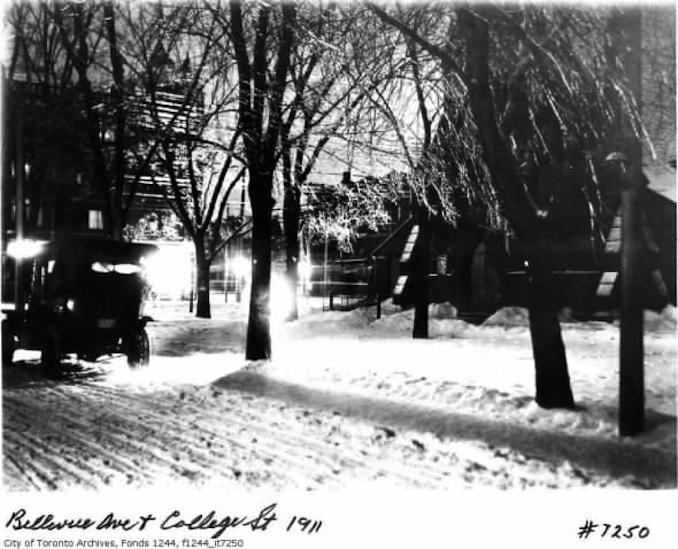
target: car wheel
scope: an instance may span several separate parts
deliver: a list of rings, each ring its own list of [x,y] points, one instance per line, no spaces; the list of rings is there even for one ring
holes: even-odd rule
[[[47,376],[52,377],[58,376],[61,370],[61,342],[58,332],[54,326],[48,326],[44,332],[41,351],[41,360],[43,371]]]
[[[11,365],[13,360],[13,356],[15,348],[14,335],[9,327],[6,322],[2,322],[2,365],[7,366]]]
[[[126,338],[125,346],[127,358],[127,362],[130,368],[136,368],[149,365],[150,359],[150,342],[149,337],[146,331],[143,327],[140,327],[131,332]]]

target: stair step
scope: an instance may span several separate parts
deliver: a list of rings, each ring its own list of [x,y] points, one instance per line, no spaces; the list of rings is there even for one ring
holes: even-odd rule
[[[596,294],[599,297],[610,297],[617,279],[618,272],[614,271],[610,271],[602,273],[601,279],[598,286]]]
[[[408,276],[406,275],[400,275],[396,283],[395,287],[393,291],[393,296],[397,296],[401,295],[403,291],[408,278]]]
[[[418,225],[413,225],[407,240],[404,246],[403,251],[401,255],[400,262],[408,262],[410,258],[415,244],[418,237],[419,228]]]

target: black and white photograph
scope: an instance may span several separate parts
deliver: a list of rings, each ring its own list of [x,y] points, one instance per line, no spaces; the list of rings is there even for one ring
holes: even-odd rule
[[[8,0],[1,4],[2,472],[3,499],[51,497],[74,493],[108,500],[118,514],[149,491],[237,494],[308,497],[367,492],[375,500],[397,490],[400,509],[424,493],[460,505],[482,489],[488,498],[540,494],[675,495],[677,486],[676,181],[676,7],[675,3],[258,0]],[[622,536],[651,543],[658,527],[641,522],[594,524],[583,511],[570,535],[573,544]],[[3,531],[71,528],[67,498],[50,520],[25,505],[21,516],[4,502]],[[293,517],[280,528],[321,536],[333,517]]]

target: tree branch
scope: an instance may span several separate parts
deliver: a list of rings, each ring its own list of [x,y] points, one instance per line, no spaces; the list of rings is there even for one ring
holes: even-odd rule
[[[432,55],[440,60],[443,70],[446,72],[455,74],[459,78],[462,83],[466,84],[466,79],[464,73],[452,56],[447,53],[444,49],[429,42],[414,31],[403,22],[393,17],[372,2],[366,0],[365,5],[379,17],[384,22],[398,30]]]

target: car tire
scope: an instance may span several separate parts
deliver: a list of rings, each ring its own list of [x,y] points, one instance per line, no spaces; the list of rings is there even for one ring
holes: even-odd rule
[[[13,356],[15,349],[14,335],[8,325],[6,321],[2,321],[2,366],[10,366],[13,361]]]
[[[43,337],[41,349],[41,363],[44,374],[49,377],[57,377],[61,371],[61,342],[58,332],[54,326],[48,326],[45,331]]]
[[[125,352],[127,356],[127,362],[129,367],[133,369],[149,365],[150,359],[150,342],[148,334],[144,327],[138,327],[127,335],[125,339]]]

